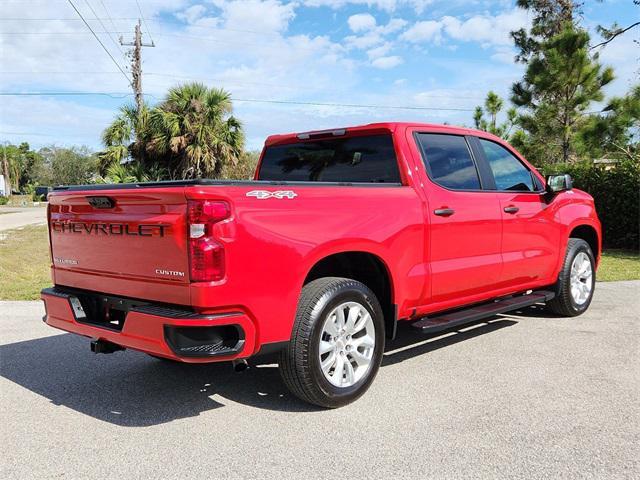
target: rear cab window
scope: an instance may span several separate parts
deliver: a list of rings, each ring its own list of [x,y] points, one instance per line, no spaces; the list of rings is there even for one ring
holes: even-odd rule
[[[465,137],[459,135],[432,133],[417,133],[416,137],[428,175],[437,184],[451,190],[481,190],[481,184],[478,172]]]
[[[358,183],[389,183],[396,184],[401,182],[396,155],[391,134],[370,135],[338,138],[317,139],[281,145],[266,146],[258,174],[258,180],[273,181],[335,182]]]

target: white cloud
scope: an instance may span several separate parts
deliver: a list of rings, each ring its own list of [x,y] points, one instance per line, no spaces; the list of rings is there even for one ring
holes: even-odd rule
[[[348,24],[350,28],[353,32],[357,32],[366,31],[373,29],[376,25],[376,20],[374,16],[367,13],[357,14],[353,15],[348,18]]]
[[[441,32],[444,25],[440,22],[429,20],[427,21],[421,21],[416,23],[402,34],[400,38],[404,40],[416,43],[425,42],[430,42],[432,41],[437,44],[441,41]]]
[[[386,25],[374,25],[370,27],[361,35],[351,35],[344,38],[345,43],[349,48],[364,49],[369,49],[384,42],[387,36],[396,32],[404,27],[407,23],[404,19],[392,18]],[[375,23],[375,18],[372,18]]]
[[[181,12],[177,13],[176,16],[179,19],[184,21],[188,23],[193,23],[203,16],[207,10],[205,6],[200,4],[196,4],[189,7]]]
[[[303,5],[311,7],[329,7],[335,9],[339,9],[349,5],[365,5],[371,8],[376,8],[384,11],[391,12],[395,11],[399,7],[407,6],[412,8],[419,14],[423,13],[427,5],[431,4],[435,0],[304,0]]]
[[[367,49],[378,45],[384,41],[384,37],[377,32],[373,31],[360,36],[352,35],[354,36],[348,36],[344,38],[346,45],[350,48],[363,49]]]
[[[447,35],[454,39],[465,41],[479,42],[486,45],[512,45],[513,41],[510,36],[510,32],[528,25],[528,14],[523,10],[517,8],[494,16],[490,15],[477,15],[463,21],[455,17],[446,16],[441,19],[441,22]]]
[[[290,3],[284,4],[277,0],[238,0],[230,1],[220,2],[220,7],[223,11],[224,19],[227,27],[250,30],[256,26],[261,30],[281,32],[286,30],[290,21],[295,17],[295,3]]]
[[[392,18],[387,24],[379,27],[378,30],[381,33],[386,34],[390,34],[402,29],[409,23],[406,20],[398,18]]]
[[[512,64],[516,61],[514,60],[515,52],[513,48],[506,46],[496,48],[495,53],[491,55],[491,59],[500,62],[508,64]]]
[[[473,16],[465,20],[451,16],[445,16],[438,20],[418,21],[401,35],[402,39],[415,43],[432,42],[439,45],[445,35],[451,39],[468,42],[477,42],[484,46],[503,46],[512,45],[513,41],[510,36],[510,32],[528,25],[529,21],[527,13],[523,10],[517,8],[495,15],[486,14]]]
[[[403,59],[398,56],[385,56],[387,57],[382,57],[374,59],[371,63],[373,67],[381,69],[390,69],[395,67],[403,63]]]
[[[367,55],[370,59],[374,59],[382,57],[387,54],[390,50],[391,48],[391,44],[389,43],[385,43],[385,44],[367,51]]]

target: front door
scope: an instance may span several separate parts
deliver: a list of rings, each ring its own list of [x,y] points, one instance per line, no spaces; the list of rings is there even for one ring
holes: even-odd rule
[[[503,266],[501,282],[503,286],[517,288],[536,283],[540,284],[551,281],[556,264],[561,232],[559,224],[545,211],[548,206],[541,182],[537,181],[530,169],[505,147],[495,142],[485,139],[478,140],[495,180],[496,194],[499,200],[503,219],[503,231],[502,250]]]
[[[430,282],[430,297],[424,302],[441,308],[481,299],[498,286],[502,264],[501,251],[502,216],[496,192],[483,190],[481,178],[466,136],[435,133],[416,133],[415,137],[426,169],[425,188],[428,205],[426,222],[428,226],[427,247],[427,256],[431,271],[427,281]]]

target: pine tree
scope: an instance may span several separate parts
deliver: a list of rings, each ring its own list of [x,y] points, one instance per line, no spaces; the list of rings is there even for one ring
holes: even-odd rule
[[[589,35],[586,31],[575,26],[573,22],[567,21],[560,33],[538,44],[537,49],[529,58],[523,80],[513,84],[511,101],[525,112],[520,114],[519,123],[529,135],[527,154],[537,164],[559,161],[567,162],[575,158],[575,146],[577,133],[586,120],[584,116],[591,103],[603,100],[602,88],[613,80],[613,71],[610,67],[604,68],[599,64],[597,54],[591,55],[589,51]]]
[[[562,32],[566,23],[574,21],[574,14],[580,12],[583,3],[573,0],[517,0],[517,7],[527,10],[532,14],[532,25],[529,31],[523,28],[510,33],[519,52],[516,56],[516,62],[527,63],[533,55],[539,52],[542,44],[548,39]]]

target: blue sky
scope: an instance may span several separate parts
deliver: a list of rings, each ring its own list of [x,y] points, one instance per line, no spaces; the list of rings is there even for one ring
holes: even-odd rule
[[[158,101],[170,86],[193,79],[229,90],[235,100],[235,115],[245,124],[248,148],[259,149],[268,134],[326,128],[386,120],[405,120],[472,125],[471,111],[491,89],[506,97],[512,82],[522,75],[522,66],[514,63],[509,31],[528,25],[530,18],[511,1],[411,0],[301,0],[290,2],[275,0],[137,0],[145,20],[144,41],[154,40],[156,47],[143,49],[143,88],[149,102]],[[0,0],[0,92],[72,92],[84,95],[29,95],[0,97],[0,141],[27,141],[36,147],[53,143],[60,145],[83,144],[100,149],[100,134],[123,103],[134,101],[125,78],[80,19],[67,0]],[[129,64],[116,40],[121,34],[129,41],[140,13],[134,0],[72,0],[122,68]],[[614,41],[601,52],[601,62],[614,66],[618,79],[606,89],[609,96],[623,94],[638,77],[638,29]],[[630,0],[586,1],[583,24],[593,32],[597,24],[626,23],[639,19],[639,8]],[[262,103],[266,101],[337,104],[343,106]],[[421,107],[416,110],[382,107]]]

